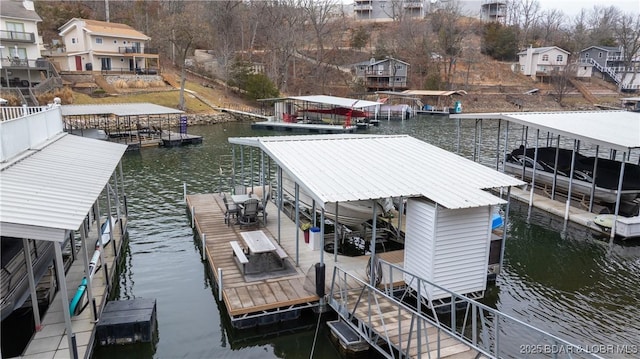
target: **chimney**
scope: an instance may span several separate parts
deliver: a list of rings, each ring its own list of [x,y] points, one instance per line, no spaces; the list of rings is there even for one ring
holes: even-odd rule
[[[31,11],[35,11],[34,5],[33,1],[29,0],[23,0],[22,4],[25,9]]]

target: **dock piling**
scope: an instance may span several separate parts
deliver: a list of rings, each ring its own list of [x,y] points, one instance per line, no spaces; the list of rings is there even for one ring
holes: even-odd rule
[[[191,209],[191,223],[192,221],[191,226],[193,228],[195,228],[195,206],[192,206]]]
[[[222,301],[222,297],[223,281],[223,270],[222,268],[218,268],[218,300],[221,301]]]
[[[183,182],[183,199],[184,203],[186,203],[187,193],[187,186],[186,182]]]
[[[206,261],[206,234],[202,234],[202,260],[205,261]]]

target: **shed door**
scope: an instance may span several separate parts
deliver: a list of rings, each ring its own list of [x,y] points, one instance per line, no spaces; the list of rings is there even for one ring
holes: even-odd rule
[[[75,62],[76,70],[78,71],[82,71],[82,61],[80,56],[75,56]]]

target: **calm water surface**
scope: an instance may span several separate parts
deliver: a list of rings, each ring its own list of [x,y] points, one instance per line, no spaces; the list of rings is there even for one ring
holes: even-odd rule
[[[206,265],[201,260],[183,201],[183,182],[187,183],[189,193],[212,192],[217,183],[218,156],[231,154],[227,138],[239,136],[281,135],[281,133],[252,131],[249,124],[233,123],[189,128],[190,133],[204,136],[203,144],[176,148],[151,148],[125,155],[123,164],[129,208],[129,243],[120,277],[118,299],[157,298],[158,336],[156,345],[137,345],[97,350],[93,358],[131,357],[140,358],[308,358],[315,347],[313,358],[340,358],[329,339],[328,331],[323,324],[314,342],[317,317],[312,314],[298,322],[295,329],[280,326],[240,332],[231,329],[224,307],[217,300]],[[528,208],[513,203],[506,247],[505,268],[497,281],[487,292],[485,303],[519,319],[580,345],[640,345],[640,285],[640,242],[614,243],[611,247],[584,228],[564,227],[560,220],[534,210],[528,219]],[[381,127],[370,129],[371,133],[408,134],[451,151],[456,151],[456,124],[443,118],[382,122]],[[462,130],[461,153],[470,157],[475,132],[471,123]],[[495,153],[495,145],[483,141],[484,151]],[[484,131],[481,138],[490,138],[490,131]],[[610,359],[624,356],[605,353]],[[523,344],[535,344],[523,339]]]

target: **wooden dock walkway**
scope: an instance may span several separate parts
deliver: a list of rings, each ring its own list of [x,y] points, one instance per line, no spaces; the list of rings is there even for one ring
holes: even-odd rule
[[[460,359],[487,358],[484,356],[480,356],[479,352],[455,337],[428,323],[422,324],[419,340],[417,332],[420,321],[415,319],[415,312],[402,307],[379,292],[368,291],[364,298],[360,298],[361,290],[352,290],[348,295],[348,312],[352,313],[351,318],[375,333],[370,336],[378,336],[382,339],[387,338],[395,349],[411,358],[439,358]],[[376,305],[366,305],[360,304],[363,300]]]
[[[252,129],[259,129],[280,131],[293,132],[320,133],[318,134],[350,133],[354,133],[358,130],[358,126],[354,125],[349,126],[322,124],[309,124],[285,122],[267,121],[257,122],[252,124]]]
[[[62,305],[69,306],[69,303],[62,303],[62,295],[58,290],[41,321],[42,329],[36,332],[20,358],[70,358],[69,348]],[[79,315],[71,317],[72,330],[76,337],[78,353],[78,358],[90,358],[93,352],[96,325],[90,304]],[[119,224],[114,227],[114,242],[106,244],[104,255],[109,275],[109,282],[113,287],[117,265],[126,236],[123,237]],[[66,273],[67,294],[69,301],[73,298],[85,274],[83,254],[81,249],[77,255],[76,259]],[[109,290],[106,284],[105,267],[101,266],[92,279],[92,294],[99,314],[108,300]],[[98,236],[97,225],[93,224],[87,240],[88,256],[90,260],[95,248],[88,243],[96,243]],[[126,232],[126,218],[123,224]]]
[[[233,258],[233,250],[229,242],[236,241],[243,243],[240,232],[255,230],[257,228],[242,228],[238,225],[227,225],[224,221],[224,204],[219,194],[193,194],[186,197],[188,209],[194,208],[194,218],[195,228],[199,236],[206,235],[206,255],[210,268],[218,284],[220,280],[219,269],[222,273],[223,300],[232,319],[240,319],[246,315],[295,306],[315,306],[320,299],[315,293],[315,284],[307,282],[307,272],[315,270],[314,265],[320,262],[320,250],[313,251],[304,241],[303,232],[295,227],[295,223],[282,214],[281,229],[281,239],[279,244],[288,255],[288,262],[295,272],[284,276],[247,281]],[[338,265],[357,273],[364,278],[368,256],[354,257],[339,256],[337,263],[332,255],[324,252],[325,272],[325,292],[328,292],[334,265]],[[259,228],[276,243],[277,236],[277,208],[273,203],[267,202],[268,224]],[[296,257],[296,231],[299,231],[298,253]],[[314,271],[311,275],[315,278]]]
[[[200,236],[205,235],[206,258],[217,283],[222,279],[222,298],[232,321],[238,323],[249,318],[275,313],[280,309],[291,309],[317,306],[320,298],[315,294],[315,284],[309,285],[307,278],[314,274],[314,265],[320,261],[320,250],[314,250],[304,242],[304,235],[287,216],[282,213],[280,227],[281,238],[279,244],[289,256],[288,260],[295,269],[295,273],[281,277],[247,281],[233,257],[233,251],[230,242],[235,241],[243,243],[241,232],[256,230],[256,228],[243,229],[238,225],[227,225],[224,221],[224,204],[219,194],[195,194],[186,196],[186,203],[191,213],[194,227]],[[424,355],[434,354],[439,345],[441,357],[460,359],[475,358],[479,353],[459,340],[433,327],[429,327],[429,332],[437,333],[429,336],[429,345],[425,341],[419,348],[413,335],[413,341],[409,342],[408,335],[412,329],[410,317],[415,315],[408,310],[398,317],[399,305],[379,294],[380,299],[376,297],[385,313],[374,313],[385,319],[372,322],[371,329],[381,334],[388,333],[397,333],[392,336],[397,348],[409,349],[410,357],[416,357],[418,350]],[[334,261],[334,255],[324,252],[324,261],[326,269],[325,293],[329,294],[334,267],[338,266],[355,278],[366,281],[366,267],[369,256],[350,257],[339,255]],[[277,207],[268,201],[267,210],[269,218],[268,225],[258,228],[274,241],[278,232]],[[404,257],[404,250],[379,253],[379,258],[388,262],[402,266]],[[372,307],[358,307],[354,315],[363,323],[367,321]],[[347,281],[351,296],[358,295],[363,289],[362,284],[354,279]],[[296,230],[299,236],[296,243]]]

